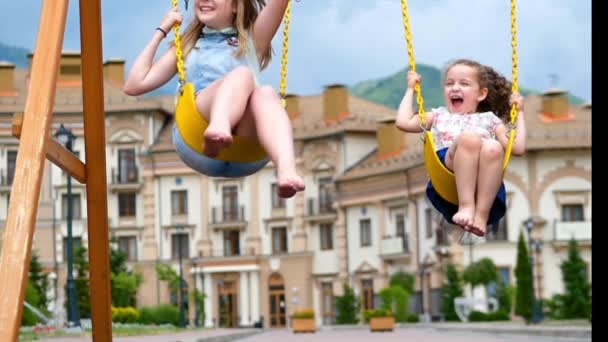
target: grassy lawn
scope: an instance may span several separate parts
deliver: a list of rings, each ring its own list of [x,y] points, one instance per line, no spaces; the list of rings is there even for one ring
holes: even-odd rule
[[[112,329],[113,336],[117,337],[161,334],[168,333],[176,333],[190,331],[200,331],[206,328],[191,328],[181,329],[177,327],[169,325],[156,326],[150,325],[151,326],[139,325],[122,325],[120,326],[114,326]],[[50,332],[36,332],[30,331],[21,333],[19,337],[19,341],[33,341],[45,338],[58,337],[71,337],[85,336],[89,337],[93,335],[91,331],[86,331],[81,334],[68,333],[64,330],[60,329],[58,330],[54,330]]]

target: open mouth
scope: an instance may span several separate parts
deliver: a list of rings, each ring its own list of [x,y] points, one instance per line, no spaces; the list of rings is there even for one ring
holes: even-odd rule
[[[458,108],[463,104],[464,100],[461,96],[457,95],[450,97],[450,101],[451,105],[455,108]]]

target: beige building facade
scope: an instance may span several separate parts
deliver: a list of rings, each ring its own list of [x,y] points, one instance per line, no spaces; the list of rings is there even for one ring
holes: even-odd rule
[[[416,291],[410,308],[427,319],[440,318],[439,305],[443,263],[450,259],[461,267],[484,256],[492,257],[505,278],[513,285],[517,236],[526,218],[534,219],[533,237],[544,243],[535,256],[536,293],[544,298],[563,291],[559,263],[566,257],[565,244],[572,235],[579,240],[591,275],[591,106],[571,107],[560,91],[526,97],[526,122],[528,126],[528,155],[513,159],[505,176],[510,208],[498,234],[474,246],[460,246],[445,236],[441,221],[427,203],[424,192],[428,178],[422,163],[421,144],[416,135],[404,135],[394,127],[395,110],[352,96],[344,85],[328,85],[321,95],[287,97],[287,111],[293,122],[298,169],[305,179],[306,190],[287,201],[276,197],[276,168],[270,163],[257,174],[241,179],[211,178],[195,173],[180,161],[172,146],[173,96],[128,97],[121,90],[125,72],[123,60],[110,60],[104,63],[109,234],[117,240],[113,247],[127,252],[129,266],[144,276],[137,295],[137,306],[151,306],[178,301],[165,282],[159,280],[154,265],[165,262],[179,272],[180,261],[189,292],[196,288],[207,295],[204,326],[245,327],[262,321],[264,326],[280,327],[289,325],[289,316],[297,309],[314,308],[318,324],[332,324],[335,319],[335,297],[342,294],[342,283],[349,282],[365,307],[377,305],[377,294],[395,271],[402,270],[416,274]],[[54,282],[51,310],[62,311],[65,264],[67,189],[65,173],[48,162],[42,184],[34,246]],[[29,79],[28,70],[0,62],[0,228],[4,227],[19,141],[11,136],[12,114],[23,112]],[[62,55],[52,130],[64,124],[77,135],[75,151],[84,161],[84,150],[79,53],[67,52]],[[76,245],[88,243],[85,187],[73,181],[74,235]],[[194,319],[194,304],[189,302],[190,317]]]

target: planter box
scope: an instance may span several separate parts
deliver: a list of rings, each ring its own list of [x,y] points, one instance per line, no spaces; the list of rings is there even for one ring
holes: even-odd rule
[[[395,318],[393,317],[375,317],[370,319],[369,324],[370,325],[370,329],[372,332],[379,331],[393,331],[395,323]]]
[[[295,333],[306,332],[310,332],[314,333],[316,330],[316,326],[315,319],[313,318],[295,318],[297,319],[293,319],[292,323],[293,327],[293,332]]]

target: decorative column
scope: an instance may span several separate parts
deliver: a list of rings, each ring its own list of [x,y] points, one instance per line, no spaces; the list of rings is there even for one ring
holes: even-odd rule
[[[250,294],[249,291],[248,277],[247,276],[248,272],[240,272],[240,279],[239,283],[240,287],[239,295],[240,309],[239,311],[240,315],[240,322],[241,326],[247,326],[250,324],[249,301]]]
[[[251,322],[254,323],[258,322],[260,319],[260,314],[259,303],[260,299],[259,286],[259,276],[258,271],[253,271],[249,273],[249,278],[250,284],[249,282],[251,305]]]
[[[205,305],[205,319],[204,326],[208,328],[213,328],[213,311],[212,304],[213,298],[212,273],[205,273],[203,278],[204,286],[204,293],[206,294]]]

